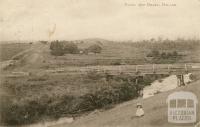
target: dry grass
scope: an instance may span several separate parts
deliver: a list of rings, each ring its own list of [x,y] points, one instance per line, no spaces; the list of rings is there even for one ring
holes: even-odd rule
[[[73,123],[72,124],[68,124],[56,125],[56,127],[94,127],[92,126],[99,127],[105,126],[112,127],[117,127],[115,126],[124,127],[175,127],[183,127],[181,126],[188,127],[194,127],[194,124],[185,124],[187,125],[179,124],[174,124],[168,123],[167,118],[167,105],[166,100],[168,95],[176,91],[182,91],[180,90],[192,92],[197,96],[198,100],[199,103],[200,101],[200,90],[199,83],[200,85],[200,80],[198,80],[185,87],[178,88],[167,92],[161,93],[153,97],[146,99],[141,99],[141,98],[129,101],[119,105],[114,108],[109,110],[110,111],[104,111],[98,114],[92,114],[92,113],[79,119]],[[138,118],[134,117],[136,110],[136,105],[138,102],[142,103],[145,112],[145,116],[140,118]],[[200,113],[198,110],[197,117],[197,121],[200,121]],[[200,109],[200,105],[198,103],[198,109]]]
[[[98,75],[94,73],[83,75],[67,75],[67,73],[59,74],[52,74],[40,75],[34,74],[34,72],[47,70],[45,69],[50,68],[55,68],[69,66],[103,65],[128,64],[145,64],[150,62],[145,59],[146,54],[152,49],[142,47],[138,47],[133,44],[129,43],[102,43],[102,47],[103,49],[101,54],[84,55],[78,54],[68,54],[64,56],[60,56],[56,57],[50,54],[49,46],[41,44],[36,46],[37,47],[25,55],[21,61],[22,65],[21,63],[12,70],[19,71],[25,71],[33,72],[32,75],[23,77],[15,78],[5,78],[1,85],[2,89],[8,93],[4,93],[8,95],[17,110],[14,110],[17,115],[13,115],[11,118],[15,119],[19,117],[18,114],[22,113],[19,120],[14,123],[27,122],[36,122],[39,118],[43,118],[47,116],[59,117],[63,115],[69,114],[73,111],[78,111],[74,109],[74,108],[85,101],[78,98],[82,96],[88,99],[88,94],[92,94],[96,98],[100,98],[99,100],[104,99],[103,87],[107,93],[113,93],[113,87],[110,87],[116,85],[121,86],[128,81],[119,80],[113,81],[106,80],[106,76]],[[164,104],[159,106],[151,103],[157,99],[143,102],[149,105],[146,110],[150,114],[145,120],[151,119],[151,115],[155,115],[158,114],[159,118],[144,122],[145,125],[149,125],[156,126],[160,125],[165,120],[163,114],[159,114],[160,111],[164,113]],[[120,86],[118,92],[124,91],[121,93],[122,99],[117,101],[118,98],[114,96],[108,94],[107,99],[109,103],[106,102],[106,104],[110,104],[109,96],[116,100],[116,103],[130,99],[136,97],[135,91],[131,91],[133,86],[129,85],[123,89]],[[190,55],[195,55],[195,52],[191,50],[188,51],[188,56],[184,57],[178,61],[180,62],[195,62],[199,60],[197,57],[192,57],[192,61]],[[20,50],[22,50],[20,47],[14,46],[14,50],[12,46],[8,50],[11,54],[4,52],[8,55],[3,59],[10,58]],[[98,104],[99,108],[106,105],[101,103],[101,102],[91,101],[90,99],[88,103],[93,106],[90,110],[96,108],[93,104]],[[30,110],[31,114],[29,118],[31,119],[23,122],[23,120],[27,110]],[[126,114],[115,114],[115,117],[119,115],[122,119],[126,118]],[[147,78],[141,84],[149,84],[151,80]],[[151,110],[157,108],[161,109],[157,110],[151,114]],[[48,107],[48,111],[43,113],[45,107]],[[126,109],[129,110],[128,114],[133,113],[132,109]],[[115,118],[111,119],[117,123],[121,120],[115,121],[114,119]],[[135,121],[134,125],[138,125],[137,122],[139,121]],[[95,95],[103,95],[103,98]],[[71,109],[70,106],[72,105],[76,105]],[[158,100],[165,97],[158,98]],[[127,111],[123,112],[127,114]],[[46,113],[48,115],[43,116]],[[38,110],[40,112],[37,114]],[[38,114],[43,114],[41,116]],[[109,117],[106,119],[109,120]],[[164,61],[165,63],[168,61]],[[8,109],[11,107],[7,107]],[[111,118],[113,117],[111,114]],[[11,123],[14,121],[10,121]]]
[[[0,61],[10,60],[12,57],[20,52],[21,52],[31,47],[31,45],[27,43],[10,43],[8,44],[0,44],[0,53],[1,51],[0,56],[1,54],[0,58]]]
[[[102,75],[95,73],[88,72],[88,74],[84,75],[68,75],[64,74],[54,75],[34,75],[17,78],[6,78],[1,84],[3,91],[7,91],[3,97],[7,96],[7,99],[2,102],[1,113],[3,118],[3,122],[10,124],[26,124],[30,123],[37,122],[42,119],[52,119],[58,118],[62,116],[73,116],[80,115],[85,112],[90,111],[101,108],[105,108],[112,104],[114,104],[129,100],[139,96],[139,92],[145,85],[149,85],[151,82],[160,77],[154,76],[149,76],[145,77],[145,81],[141,80],[138,81],[139,85],[135,85],[134,77],[114,77],[108,78],[106,74]],[[11,110],[14,109],[14,111]]]

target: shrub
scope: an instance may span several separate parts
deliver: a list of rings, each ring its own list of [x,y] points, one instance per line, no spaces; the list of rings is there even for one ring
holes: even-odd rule
[[[43,44],[47,44],[49,42],[47,41],[39,41]]]
[[[56,56],[60,56],[64,55],[65,51],[64,53],[64,49],[63,44],[57,41],[53,41],[53,43],[52,41],[50,45],[51,53],[51,54]]]
[[[161,54],[161,58],[163,59],[167,58],[167,54],[164,52],[162,53]]]
[[[105,107],[111,104],[115,104],[121,102],[129,100],[138,96],[138,92],[136,92],[136,87],[133,85],[126,83],[119,85],[118,88],[114,88],[114,86],[113,86],[109,88],[103,88],[99,90],[92,94],[91,93],[89,94],[84,95],[82,98],[84,101],[79,105],[79,109],[81,109],[83,111],[88,111],[100,108]]]
[[[51,41],[50,50],[51,48],[51,53],[52,55],[61,56],[67,53],[74,54],[74,53],[78,53],[79,51],[77,45],[72,42],[64,41],[53,41],[52,43]]]
[[[128,76],[124,75],[125,76],[114,77],[107,82],[101,84],[99,83],[98,89],[80,96],[68,95],[67,94],[59,96],[49,96],[49,94],[45,94],[42,96],[25,100],[20,98],[21,102],[14,99],[18,96],[10,97],[4,99],[0,98],[1,102],[0,105],[1,123],[6,123],[10,125],[29,124],[35,122],[41,121],[45,118],[51,119],[55,119],[59,118],[63,116],[70,116],[79,115],[87,111],[91,111],[95,109],[104,108],[109,106],[115,104],[135,98],[139,96],[139,92],[143,89],[145,85],[149,85],[153,81],[160,78],[166,76],[164,75],[159,76],[155,75],[146,75],[144,78],[140,77],[137,84],[135,84],[135,77]],[[96,75],[92,79],[96,80],[107,76],[105,75],[100,75],[95,72],[91,72],[89,78],[91,80],[91,76]],[[14,88],[14,90],[19,90],[18,88]],[[7,83],[6,86],[10,86]],[[4,101],[2,104],[2,100]],[[95,82],[97,81],[92,81]]]
[[[98,72],[94,70],[89,71],[87,72],[87,76],[91,81],[91,79],[94,80],[98,80],[102,78],[103,77],[100,73],[99,75]]]
[[[95,53],[101,53],[102,47],[96,44],[92,45],[88,48],[88,51]]]
[[[173,57],[177,57],[178,55],[177,51],[173,51],[172,55]]]
[[[79,50],[76,44],[72,42],[68,42],[64,44],[64,52],[67,53],[74,54],[79,52]]]
[[[154,57],[158,57],[160,54],[158,50],[153,50],[152,53],[153,58]]]
[[[25,104],[15,103],[11,102],[7,103],[7,106],[1,107],[2,111],[1,113],[2,121],[0,122],[5,123],[6,123],[10,125],[14,125],[25,124],[36,122],[41,119],[41,118],[43,114],[44,116],[47,105],[43,105],[42,103],[38,103],[37,101],[32,101]]]

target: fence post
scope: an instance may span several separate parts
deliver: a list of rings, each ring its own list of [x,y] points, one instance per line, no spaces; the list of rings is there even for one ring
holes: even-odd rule
[[[136,65],[136,74],[138,71],[138,65]]]
[[[168,71],[170,74],[170,65],[168,63]]]
[[[138,77],[136,77],[135,82],[136,86],[138,83]]]
[[[187,64],[185,64],[185,72],[187,72],[188,71],[187,66]]]
[[[155,73],[155,65],[153,63],[153,73]]]
[[[177,79],[177,85],[178,87],[181,86],[181,80],[180,82],[181,78],[180,80],[180,75],[176,75]]]

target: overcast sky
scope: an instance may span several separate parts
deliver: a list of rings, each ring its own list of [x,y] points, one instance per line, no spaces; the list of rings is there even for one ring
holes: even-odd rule
[[[93,38],[101,38],[113,40],[129,40],[146,39],[154,37],[173,38],[181,37],[190,38],[200,38],[200,0],[129,0],[127,3],[127,0],[0,0],[0,40],[38,40],[43,39],[47,40],[64,39],[70,40],[74,39]],[[137,4],[140,3],[147,3],[147,1],[151,3],[161,3],[162,1],[168,3],[175,3],[176,7],[147,7],[129,6],[125,6],[125,3]]]

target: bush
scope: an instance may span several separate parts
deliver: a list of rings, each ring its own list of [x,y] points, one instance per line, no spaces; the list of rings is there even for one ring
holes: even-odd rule
[[[93,45],[88,48],[89,53],[90,52],[97,53],[101,53],[102,47],[96,44]]]
[[[64,114],[70,114],[71,111],[73,106],[72,100],[74,100],[74,97],[70,96],[64,96],[61,98],[59,98],[57,103],[54,103],[57,101],[53,99],[55,98],[49,98],[47,95],[44,99],[40,98],[36,100],[32,100],[28,101],[24,104],[16,103],[11,102],[13,101],[5,101],[3,107],[1,104],[1,118],[2,118],[0,122],[5,124],[12,125],[17,125],[28,124],[40,121],[44,118],[52,119],[50,118],[56,118],[56,119],[60,117]]]
[[[51,54],[57,56],[61,56],[67,53],[74,54],[79,52],[77,45],[72,42],[62,41],[58,42],[60,41],[54,41],[50,43],[52,44],[50,46],[51,52]]]
[[[121,102],[126,101],[139,96],[139,92],[137,92],[139,87],[136,86],[131,83],[125,82],[124,83],[116,85],[108,86],[102,88],[93,93],[90,93],[85,95],[81,97],[84,100],[80,104],[78,108],[82,111],[88,111],[105,107],[111,104],[116,104]]]
[[[7,106],[1,107],[2,112],[1,113],[2,121],[0,122],[5,123],[6,123],[10,125],[16,125],[27,124],[39,121],[45,113],[47,106],[47,105],[40,103],[36,101],[31,101],[25,104],[15,103],[11,102],[7,102]]]
[[[173,51],[172,55],[173,57],[177,57],[178,55],[177,51]]]
[[[152,53],[153,58],[154,57],[158,57],[160,54],[158,50],[153,50]]]
[[[147,75],[143,78],[139,76],[138,84],[135,84],[135,77],[128,76],[124,76],[114,77],[105,83],[99,84],[98,89],[92,92],[79,96],[69,95],[54,96],[50,96],[47,94],[43,94],[45,95],[35,98],[29,98],[26,100],[20,97],[21,102],[16,100],[14,95],[14,98],[9,97],[4,99],[0,98],[1,102],[0,105],[1,123],[6,123],[10,125],[15,125],[28,124],[46,119],[55,119],[59,118],[63,116],[70,116],[79,115],[87,111],[91,111],[96,109],[105,108],[111,105],[126,101],[138,97],[140,92],[144,87],[146,85],[148,85],[153,81],[162,77],[164,77],[167,75],[159,75],[161,76],[153,75]],[[106,77],[106,75],[99,75],[95,73],[91,72],[89,78],[91,81],[90,76],[95,75],[93,78],[95,80],[103,78],[101,77]],[[15,90],[19,90],[16,87]],[[5,85],[8,86],[8,84]],[[95,82],[97,81],[92,81]]]
[[[162,54],[161,52],[161,57],[162,59],[166,59],[167,57],[167,55],[164,51]]]
[[[39,41],[43,44],[47,44],[49,42],[45,41]]]
[[[152,50],[148,55],[147,53],[147,57],[152,57],[152,59],[150,59],[152,63],[166,63],[164,64],[169,63],[174,63],[178,60],[182,58],[181,55],[179,55],[177,51],[170,52],[166,51],[165,51],[158,53],[160,52],[156,50]]]
[[[103,77],[100,73],[99,75],[98,72],[94,70],[89,71],[87,72],[87,76],[91,81],[91,79],[94,80],[98,80],[102,78]]]
[[[64,55],[65,51],[64,53],[64,49],[63,44],[57,41],[53,41],[53,43],[52,41],[50,45],[51,53],[51,54],[56,56],[60,56]]]
[[[64,44],[64,52],[67,53],[74,54],[79,52],[79,50],[76,44],[75,44],[71,42],[68,42]]]

